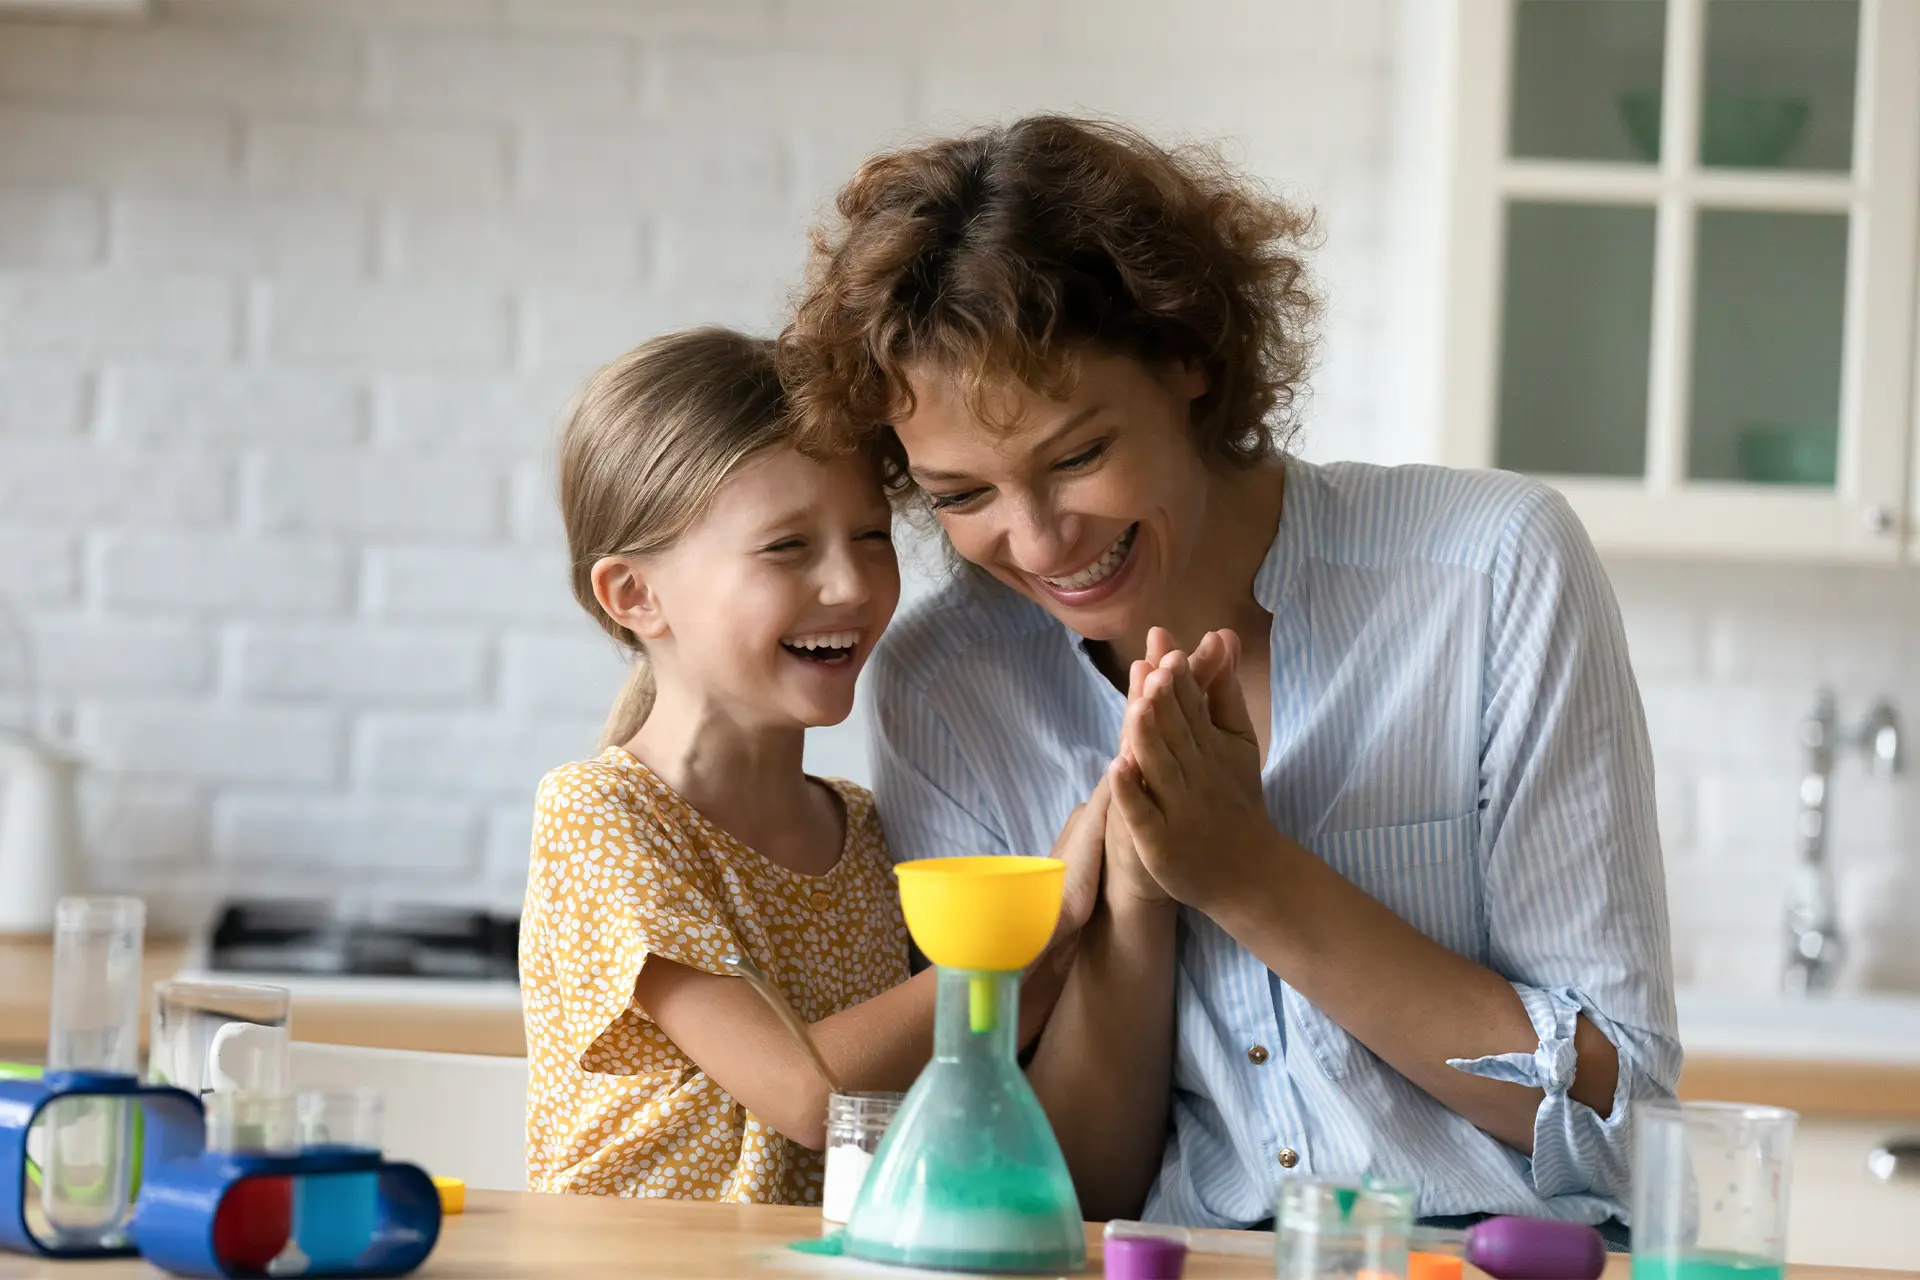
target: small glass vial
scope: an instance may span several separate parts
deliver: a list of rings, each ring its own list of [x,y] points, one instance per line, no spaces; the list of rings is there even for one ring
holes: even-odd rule
[[[828,1105],[826,1166],[822,1206],[824,1222],[836,1228],[848,1221],[875,1154],[905,1095],[897,1092],[860,1092],[830,1094]]]
[[[56,905],[47,1070],[134,1074],[138,1068],[138,1032],[145,909],[140,899],[125,897],[68,897]],[[52,1247],[80,1249],[112,1248],[122,1244],[132,1209],[134,1101],[125,1097],[73,1096],[53,1099],[44,1112],[46,1161],[41,1184],[40,1206]]]
[[[215,1255],[230,1271],[263,1272],[285,1251],[292,1235],[293,1182],[289,1177],[247,1177],[233,1186],[220,1204],[212,1228]],[[298,1148],[295,1106],[292,1096],[259,1093],[215,1092],[204,1097],[207,1150],[238,1155],[291,1156]]]
[[[1406,1280],[1414,1198],[1410,1188],[1370,1179],[1346,1182],[1307,1178],[1289,1178],[1281,1183],[1275,1222],[1278,1280]]]
[[[293,1228],[296,1245],[311,1271],[350,1270],[371,1244],[377,1227],[379,1204],[379,1171],[365,1171],[304,1174],[295,1179]],[[363,1089],[338,1092],[301,1093],[295,1099],[299,1145],[304,1154],[335,1153],[380,1153],[382,1140],[383,1098],[377,1090]]]

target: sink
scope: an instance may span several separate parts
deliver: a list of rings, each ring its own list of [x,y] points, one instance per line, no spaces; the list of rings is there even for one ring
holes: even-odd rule
[[[1682,1045],[1689,1055],[1720,1057],[1758,1057],[1896,1065],[1920,1065],[1920,995],[1855,994],[1815,997],[1757,996],[1684,989],[1677,996]]]

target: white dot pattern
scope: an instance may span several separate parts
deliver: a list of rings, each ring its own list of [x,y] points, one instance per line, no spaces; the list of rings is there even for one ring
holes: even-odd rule
[[[535,1191],[801,1204],[820,1203],[823,1157],[783,1137],[751,1115],[679,1049],[633,1001],[634,983],[650,953],[706,972],[724,973],[723,958],[737,950],[749,956],[808,1021],[816,1021],[879,995],[907,978],[907,936],[884,836],[869,793],[854,784],[830,779],[848,816],[842,858],[825,876],[807,876],[768,861],[710,822],[628,752],[611,747],[596,760],[562,766],[544,778],[538,796],[519,952],[529,1060],[528,1178]]]

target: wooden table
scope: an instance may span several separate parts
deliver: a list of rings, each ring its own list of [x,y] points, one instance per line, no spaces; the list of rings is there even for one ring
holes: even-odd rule
[[[460,1280],[702,1280],[884,1274],[864,1265],[829,1267],[817,1259],[791,1266],[778,1261],[789,1241],[819,1234],[819,1212],[812,1209],[485,1192],[471,1192],[466,1213],[448,1219],[437,1250],[417,1275]],[[150,1280],[159,1273],[136,1259],[96,1263],[52,1262],[0,1254],[0,1280]],[[1262,1259],[1197,1256],[1190,1259],[1184,1275],[1194,1280],[1271,1280],[1272,1264]],[[1920,1280],[1920,1273],[1792,1265],[1787,1280]],[[1089,1226],[1090,1275],[1099,1276],[1099,1227]],[[1605,1280],[1627,1280],[1626,1259],[1612,1258]]]

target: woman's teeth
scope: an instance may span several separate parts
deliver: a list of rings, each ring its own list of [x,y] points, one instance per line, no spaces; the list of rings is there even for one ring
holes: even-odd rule
[[[1125,562],[1139,527],[1137,523],[1128,528],[1102,556],[1089,566],[1064,578],[1043,577],[1043,581],[1061,590],[1084,590],[1106,579]]]

